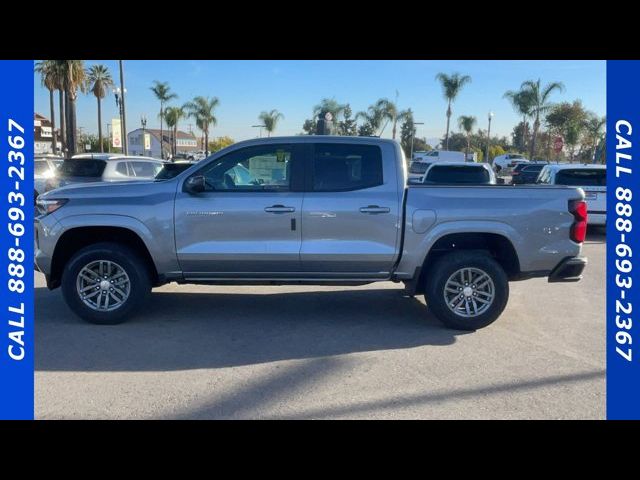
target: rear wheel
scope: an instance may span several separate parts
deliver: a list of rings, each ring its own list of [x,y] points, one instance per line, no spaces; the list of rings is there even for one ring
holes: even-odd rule
[[[425,291],[427,305],[437,318],[450,328],[462,330],[474,330],[488,326],[496,320],[505,308],[509,294],[509,286],[507,276],[502,268],[488,253],[471,251],[467,252],[462,251],[445,254],[434,265],[428,276]]]
[[[115,243],[105,242],[88,246],[76,253],[65,266],[62,277],[62,289],[65,300],[72,311],[88,322],[99,324],[116,324],[125,321],[143,301],[151,290],[151,283],[146,265],[137,258],[137,254],[128,247]]]

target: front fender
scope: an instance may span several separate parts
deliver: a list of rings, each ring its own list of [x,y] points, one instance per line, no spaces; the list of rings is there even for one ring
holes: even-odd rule
[[[180,271],[175,250],[173,223],[155,222],[158,224],[149,226],[134,217],[124,215],[104,214],[80,214],[59,218],[58,225],[60,231],[59,236],[74,228],[89,227],[116,227],[128,229],[138,235],[148,250],[158,273],[162,274]]]

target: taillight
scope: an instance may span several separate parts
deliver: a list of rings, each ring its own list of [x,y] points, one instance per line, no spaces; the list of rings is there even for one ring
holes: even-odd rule
[[[569,211],[574,215],[574,222],[571,227],[570,232],[570,238],[577,243],[583,243],[586,237],[587,225],[587,206],[585,201],[579,200],[569,201]]]

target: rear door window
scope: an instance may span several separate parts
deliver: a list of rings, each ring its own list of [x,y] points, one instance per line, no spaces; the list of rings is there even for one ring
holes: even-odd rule
[[[490,181],[490,174],[484,167],[458,166],[438,166],[432,166],[427,175],[426,183],[451,184],[488,184]]]
[[[119,174],[123,175],[124,176],[129,176],[127,165],[128,162],[124,161],[122,161],[117,163],[115,171]]]
[[[70,159],[64,161],[60,168],[60,175],[66,177],[82,177],[86,178],[97,177],[101,177],[104,171],[106,164],[105,160],[85,159]]]
[[[351,191],[375,187],[383,184],[383,175],[382,154],[380,148],[372,145],[334,144],[319,143],[315,145],[313,159],[313,191],[321,192],[336,191]]]
[[[606,186],[606,170],[602,169],[565,169],[557,172],[555,180],[555,183],[559,185],[576,186]]]

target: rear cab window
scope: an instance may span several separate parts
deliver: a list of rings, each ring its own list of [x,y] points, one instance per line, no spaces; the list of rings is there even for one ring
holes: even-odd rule
[[[489,173],[484,167],[478,166],[456,166],[436,165],[431,167],[424,182],[426,183],[449,184],[489,184],[491,179]]]
[[[555,178],[555,183],[559,185],[576,186],[606,186],[606,169],[564,169],[557,172]]]
[[[104,160],[88,159],[70,159],[64,161],[60,167],[59,174],[64,177],[83,177],[87,178],[96,177],[101,177],[106,167],[106,163]]]
[[[351,191],[372,188],[383,184],[383,170],[382,153],[380,147],[372,145],[362,145],[318,143],[314,148],[312,167],[312,181],[313,191],[319,192],[342,191]]]

